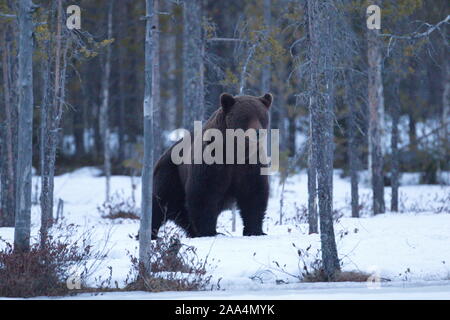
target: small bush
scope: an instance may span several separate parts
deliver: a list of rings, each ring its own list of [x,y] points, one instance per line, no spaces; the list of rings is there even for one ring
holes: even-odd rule
[[[177,236],[164,237],[152,242],[152,255],[150,259],[151,268],[151,272],[148,276],[144,276],[144,268],[137,258],[129,254],[132,264],[132,268],[127,278],[125,290],[132,290],[158,292],[163,291],[188,291],[205,289],[209,285],[211,277],[207,275],[206,270],[207,258],[204,262],[198,258],[195,247],[183,245]]]
[[[110,201],[106,202],[96,208],[104,219],[129,219],[136,220],[140,219],[139,214],[139,210],[136,206],[135,202],[131,198],[127,198],[122,194],[116,193],[111,196]]]
[[[55,237],[49,235],[45,241],[33,243],[28,252],[18,252],[14,251],[13,245],[3,240],[4,247],[0,251],[0,296],[11,297],[21,297],[46,296],[64,295],[69,293],[66,281],[71,277],[76,275],[82,278],[90,272],[87,266],[89,260],[101,259],[103,256],[92,251],[92,246],[87,243],[86,238],[71,243],[67,235]],[[82,270],[81,275],[74,272]]]

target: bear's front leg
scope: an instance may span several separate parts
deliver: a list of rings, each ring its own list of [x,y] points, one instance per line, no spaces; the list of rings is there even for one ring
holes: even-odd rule
[[[263,222],[267,206],[269,194],[269,189],[267,176],[262,176],[258,174],[255,174],[246,176],[246,179],[242,179],[238,190],[236,194],[237,202],[244,225],[243,236],[254,236],[265,235],[262,229],[263,227]]]
[[[195,237],[216,236],[217,234],[216,230],[217,220],[221,210],[221,205],[223,203],[229,179],[223,167],[211,165],[209,166],[197,166],[193,165],[192,173],[187,182],[186,195],[186,208],[188,212],[189,219],[192,225],[192,231],[191,236]]]
[[[190,236],[195,237],[199,237],[216,236],[217,234],[216,229],[217,221],[219,213],[219,209],[217,197],[212,196],[211,193],[191,193],[187,198],[187,209],[188,213],[192,226]]]

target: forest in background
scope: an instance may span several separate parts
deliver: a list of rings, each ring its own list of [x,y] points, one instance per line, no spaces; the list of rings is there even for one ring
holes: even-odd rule
[[[61,44],[64,73],[61,107],[61,128],[58,132],[57,174],[81,166],[103,164],[103,141],[100,119],[101,107],[104,100],[102,85],[105,80],[105,60],[109,59],[110,69],[109,81],[108,126],[111,132],[112,166],[113,173],[128,173],[127,168],[138,156],[142,139],[142,102],[144,86],[144,72],[145,2],[121,0],[113,3],[110,34],[108,34],[108,14],[111,1],[75,1],[81,8],[81,30],[65,31]],[[300,140],[308,135],[307,67],[303,64],[306,60],[305,1],[280,0],[271,2],[269,32],[264,21],[264,6],[262,1],[204,1],[202,10],[196,13],[202,22],[204,77],[204,110],[201,116],[204,121],[217,107],[220,93],[259,95],[266,91],[272,92],[275,98],[272,110],[272,128],[280,128],[280,147],[285,158],[292,157],[299,152]],[[426,37],[410,40],[383,38],[383,74],[385,107],[386,137],[390,135],[389,129],[392,117],[392,105],[398,103],[401,123],[406,125],[400,155],[400,171],[448,170],[448,144],[439,141],[438,129],[422,139],[424,123],[434,121],[433,129],[445,122],[448,106],[443,93],[449,85],[448,66],[448,45],[442,38],[445,28]],[[367,140],[368,122],[366,13],[367,1],[342,1],[346,24],[339,30],[334,30],[337,40],[347,38],[351,46],[343,45],[340,52],[334,53],[341,62],[336,89],[335,120],[335,150],[334,167],[348,169],[348,121],[351,103],[358,128],[355,135],[360,169],[367,169]],[[167,136],[172,130],[183,127],[183,111],[187,108],[201,108],[202,100],[195,105],[186,104],[183,89],[183,44],[184,40],[183,7],[176,1],[160,1],[160,104],[157,121],[164,137],[157,142],[166,147],[169,142]],[[383,1],[382,32],[400,35],[414,33],[425,21],[431,24],[441,21],[448,10],[448,2],[437,0],[427,2],[417,0]],[[18,29],[14,19],[0,18],[3,76],[8,75],[9,89],[5,85],[5,78],[1,77],[1,104],[5,103],[5,90],[9,90],[8,95],[9,104],[15,107],[18,96],[14,86],[17,76]],[[39,155],[39,128],[44,82],[44,60],[55,40],[48,24],[40,24],[35,30],[36,50],[33,58],[34,68],[34,92],[36,104],[34,115],[34,154]],[[41,1],[35,15],[37,21],[47,21],[51,13],[56,14],[55,2]],[[15,12],[16,1],[1,1],[0,13]],[[7,118],[6,107],[1,107],[2,138],[4,137]],[[389,172],[390,147],[387,142],[385,170]],[[35,168],[39,168],[39,156],[34,156],[33,163]],[[298,157],[302,168],[306,166],[306,157]],[[432,176],[423,182],[435,183]],[[64,8],[73,3],[63,1]],[[17,111],[12,110],[13,121]]]

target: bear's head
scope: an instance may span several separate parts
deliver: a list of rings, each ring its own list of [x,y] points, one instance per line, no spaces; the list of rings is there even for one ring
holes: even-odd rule
[[[273,99],[272,94],[268,93],[259,97],[243,95],[245,96],[233,96],[227,93],[223,93],[220,97],[221,108],[223,112],[227,129],[243,129],[244,131],[251,128],[256,130],[261,129],[267,129],[269,122],[269,110]]]

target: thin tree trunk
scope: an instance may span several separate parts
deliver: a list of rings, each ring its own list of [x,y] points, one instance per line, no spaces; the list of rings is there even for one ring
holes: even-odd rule
[[[313,128],[311,111],[310,113],[308,149],[308,204],[308,216],[309,234],[318,233],[318,224],[317,205],[316,198],[317,200],[316,191],[316,179],[317,181],[316,172],[316,162],[314,158],[313,145],[313,139],[312,128]]]
[[[445,66],[444,87],[442,101],[441,126],[442,126],[441,135],[442,150],[443,154],[444,163],[450,163],[450,145],[448,137],[449,137],[449,125],[448,121],[450,116],[450,63],[447,58],[445,62]]]
[[[125,105],[126,101],[125,97],[126,91],[126,87],[125,83],[126,79],[126,71],[127,67],[122,63],[120,63],[118,71],[119,71],[119,111],[118,128],[119,143],[118,158],[121,164],[125,159],[125,134],[126,130],[125,111]],[[122,20],[119,29],[119,41],[125,40],[126,36],[125,28],[128,21],[128,15],[127,6],[125,1],[120,1],[121,7],[121,13],[126,19]],[[125,61],[126,57],[126,49],[124,45],[120,44],[118,46],[118,51],[119,61]]]
[[[183,58],[183,89],[184,95],[183,100],[184,104],[183,125],[185,129],[193,129],[193,121],[202,121],[204,117],[205,102],[204,101],[204,53],[205,47],[202,24],[203,22],[203,11],[202,0],[189,0],[184,2],[183,14],[184,20],[183,39],[184,37]]]
[[[295,155],[297,150],[296,149],[296,135],[297,129],[295,116],[290,116],[288,119],[288,144],[289,156],[291,157]]]
[[[272,62],[269,53],[266,58],[267,59],[265,67],[262,68],[261,83],[262,94],[270,92],[271,88],[271,79],[272,75],[271,70],[271,64]],[[272,6],[271,0],[264,0],[263,5],[263,12],[265,28],[266,39],[270,38],[271,32],[272,17],[271,12]],[[279,112],[278,108],[271,107],[269,111],[269,128],[279,128]],[[270,157],[271,154],[271,144],[269,143],[267,147],[267,152]],[[271,130],[268,133],[268,141],[271,141]]]
[[[19,25],[19,55],[18,59],[19,65],[18,81],[19,101],[18,143],[17,172],[17,208],[15,220],[14,243],[14,250],[18,252],[29,252],[30,244],[31,196],[32,184],[31,185],[32,171],[32,139],[33,107],[34,103],[33,94],[33,70],[32,66],[33,50],[33,27],[32,14],[35,7],[31,0],[21,0],[19,3],[19,11],[18,15]]]
[[[62,99],[61,92],[64,85],[64,77],[62,77],[61,62],[62,34],[62,0],[56,2],[57,7],[55,48],[54,83],[54,89],[51,90],[50,85],[52,52],[51,47],[54,42],[50,41],[44,42],[44,50],[47,56],[43,60],[42,68],[43,84],[43,93],[41,111],[41,143],[40,147],[41,173],[41,193],[40,197],[41,213],[41,226],[40,231],[42,244],[46,241],[48,230],[53,224],[54,192],[54,178],[56,155],[56,150],[58,143],[58,132],[62,115]],[[50,22],[50,28],[54,25]],[[54,9],[52,6],[52,13]],[[50,99],[52,100],[51,106]]]
[[[105,201],[109,203],[110,197],[111,162],[110,139],[109,114],[110,94],[109,89],[111,69],[111,45],[108,45],[106,53],[102,83],[102,103],[100,109],[100,115],[99,122],[103,143],[103,150],[104,170],[106,187],[105,196]],[[114,0],[109,1],[108,14],[108,39],[112,39],[112,24]]]
[[[161,123],[162,123],[160,103],[160,45],[159,34],[160,30],[159,21],[159,0],[154,0],[154,8],[153,29],[152,33],[153,43],[153,54],[152,61],[153,65],[152,70],[153,73],[152,78],[152,95],[154,114],[154,119],[156,119],[153,124],[154,148],[154,156],[157,160],[162,153],[162,146],[163,148],[162,139],[162,130]]]
[[[349,168],[351,183],[351,203],[352,217],[359,218],[359,205],[358,182],[358,147],[356,143],[356,113],[355,102],[350,91],[351,86],[347,83],[345,86],[345,95],[346,103],[348,104],[349,112],[347,119],[348,119],[348,150]],[[347,80],[349,82],[351,78]]]
[[[391,177],[391,211],[398,212],[398,205],[399,197],[398,193],[399,187],[399,158],[398,143],[399,129],[398,131],[400,108],[400,104],[399,89],[400,83],[399,79],[395,79],[394,88],[394,92],[395,100],[392,105],[392,121],[391,144],[392,154]]]
[[[50,110],[53,109],[49,106],[50,84],[50,79],[51,74],[50,67],[50,55],[51,53],[49,41],[45,41],[46,51],[48,56],[43,58],[41,66],[42,78],[42,97],[40,109],[40,163],[41,185],[40,205],[41,209],[41,240],[44,241],[47,231],[49,223],[48,218],[52,209],[53,199],[53,195],[49,172],[50,154],[49,149],[52,141],[51,136],[53,134],[49,126],[52,118]]]
[[[0,227],[10,227],[14,226],[14,216],[16,208],[16,201],[15,190],[16,186],[15,181],[14,154],[14,145],[16,145],[13,132],[14,122],[16,118],[13,114],[13,109],[11,105],[11,100],[9,82],[10,80],[9,47],[6,40],[6,34],[10,28],[5,27],[2,33],[1,43],[2,51],[2,65],[3,85],[6,123],[5,128],[5,132],[3,144],[6,150],[6,173],[1,187],[2,191],[0,225]]]
[[[174,83],[176,90],[175,94],[176,102],[175,128],[182,128],[184,119],[183,121],[184,114],[183,110],[185,105],[183,100],[184,98],[184,93],[182,89],[184,80],[183,71],[183,46],[183,33],[184,24],[180,24],[175,26],[175,54],[176,72],[175,83]],[[173,3],[174,8],[174,12],[175,18],[181,19],[182,17],[181,7],[177,3]]]
[[[338,27],[332,25],[330,19],[325,19],[330,4],[328,1],[308,0],[307,5],[310,70],[310,110],[312,118],[313,151],[317,175],[317,189],[322,257],[324,272],[327,279],[332,280],[340,268],[335,239],[333,223],[333,210],[332,206],[333,198],[333,118],[334,96],[334,72],[332,68],[332,50],[329,46],[332,42],[331,30]],[[323,43],[329,44],[327,47]]]
[[[378,37],[379,31],[375,29],[367,31],[368,43],[368,64],[369,62],[368,78],[369,112],[370,112],[369,129],[369,136],[371,148],[371,175],[373,194],[373,210],[374,214],[385,213],[384,190],[383,161],[381,134],[382,136],[382,121],[384,106],[383,86],[382,77],[382,64],[381,43]]]
[[[150,257],[151,253],[150,249],[152,229],[152,205],[153,183],[153,111],[152,78],[154,61],[153,38],[154,32],[160,32],[153,28],[153,19],[157,11],[154,7],[154,0],[146,0],[146,25],[145,48],[145,88],[143,105],[144,123],[144,154],[142,174],[142,195],[141,214],[139,234],[139,260],[142,267],[143,276],[149,273],[151,269]]]

